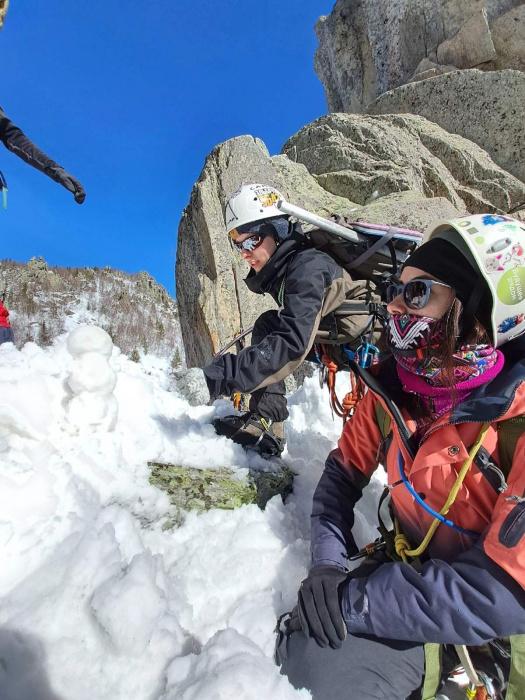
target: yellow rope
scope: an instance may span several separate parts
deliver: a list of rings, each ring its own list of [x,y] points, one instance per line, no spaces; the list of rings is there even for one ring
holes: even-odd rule
[[[481,446],[490,427],[490,423],[484,423],[476,440],[471,449],[458,474],[455,482],[443,507],[439,512],[442,517],[446,515],[455,501],[468,472]],[[440,519],[435,518],[431,524],[421,544],[415,549],[409,549],[409,543],[407,539],[400,531],[398,521],[395,522],[395,535],[394,542],[397,555],[406,562],[408,557],[417,558],[425,551],[437,529],[441,523]]]

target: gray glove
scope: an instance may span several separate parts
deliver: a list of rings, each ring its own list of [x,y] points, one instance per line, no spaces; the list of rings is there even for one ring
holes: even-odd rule
[[[73,194],[75,200],[78,204],[82,204],[84,202],[86,195],[84,188],[79,181],[67,172],[60,166],[57,166],[49,168],[46,170],[50,177],[63,186]]]
[[[335,566],[321,565],[311,569],[307,578],[303,580],[299,589],[297,610],[301,627],[305,635],[314,639],[319,646],[324,647],[340,648],[346,636],[347,631],[342,612],[341,603],[341,587],[349,579],[349,573]]]
[[[186,370],[180,372],[175,375],[176,389],[188,402],[191,406],[206,405],[210,403],[211,399],[204,373],[202,369],[196,367]]]

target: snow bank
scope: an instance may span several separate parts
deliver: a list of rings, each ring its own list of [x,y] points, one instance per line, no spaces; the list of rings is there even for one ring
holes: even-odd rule
[[[298,585],[308,568],[309,504],[326,456],[335,443],[341,426],[331,418],[327,398],[313,378],[291,397],[286,459],[297,473],[294,493],[285,507],[277,497],[262,512],[255,506],[189,515],[181,529],[166,531],[161,528],[171,508],[166,495],[149,484],[147,461],[167,461],[186,466],[213,468],[227,466],[244,475],[250,459],[241,448],[215,434],[210,423],[214,415],[228,411],[228,402],[192,407],[177,394],[168,392],[167,363],[146,357],[140,364],[126,359],[100,329],[83,327],[43,349],[30,342],[20,351],[10,344],[0,344],[0,545],[3,554],[0,572],[0,684],[2,700],[218,700],[225,698],[287,700],[310,697],[305,691],[294,691],[272,662],[275,617],[294,605]],[[377,483],[361,509],[357,527],[363,542],[372,538]]]

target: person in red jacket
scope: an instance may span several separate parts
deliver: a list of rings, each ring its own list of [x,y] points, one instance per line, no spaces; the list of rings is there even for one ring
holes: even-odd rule
[[[14,342],[14,338],[12,329],[10,325],[9,318],[9,312],[2,302],[0,300],[0,343],[10,342]]]
[[[399,279],[392,280],[387,290],[388,312],[387,335],[392,355],[371,372],[359,371],[368,391],[345,426],[337,448],[330,453],[313,499],[311,534],[311,569],[299,589],[297,607],[282,621],[275,657],[295,688],[307,688],[315,699],[402,700],[419,697],[425,664],[425,643],[477,646],[525,633],[525,334],[525,225],[506,216],[474,215],[442,223],[405,263]],[[397,539],[386,537],[371,550],[376,552],[363,566],[353,569],[350,559],[362,556],[353,540],[354,507],[381,460],[385,468]]]

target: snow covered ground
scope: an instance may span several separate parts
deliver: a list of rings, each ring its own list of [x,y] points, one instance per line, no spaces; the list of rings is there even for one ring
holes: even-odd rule
[[[309,517],[312,494],[326,457],[341,431],[340,419],[332,420],[326,394],[320,390],[316,376],[308,381],[291,397],[286,460],[297,473],[294,492],[285,506],[276,496],[262,512],[255,506],[189,515],[180,529],[162,530],[171,508],[167,496],[149,484],[147,461],[166,461],[194,467],[234,467],[243,478],[250,459],[241,448],[215,434],[209,422],[217,412],[225,412],[228,403],[220,401],[213,407],[191,407],[182,397],[168,391],[168,363],[148,356],[139,364],[125,358],[102,331],[80,327],[45,350],[30,342],[20,352],[11,344],[0,345],[0,597],[0,687],[2,700],[284,700],[311,697],[306,691],[295,691],[279,673],[272,660],[276,616],[294,606],[298,585],[306,573],[309,556]],[[358,544],[375,539],[375,507],[382,486],[378,480],[371,483],[355,524]]]

